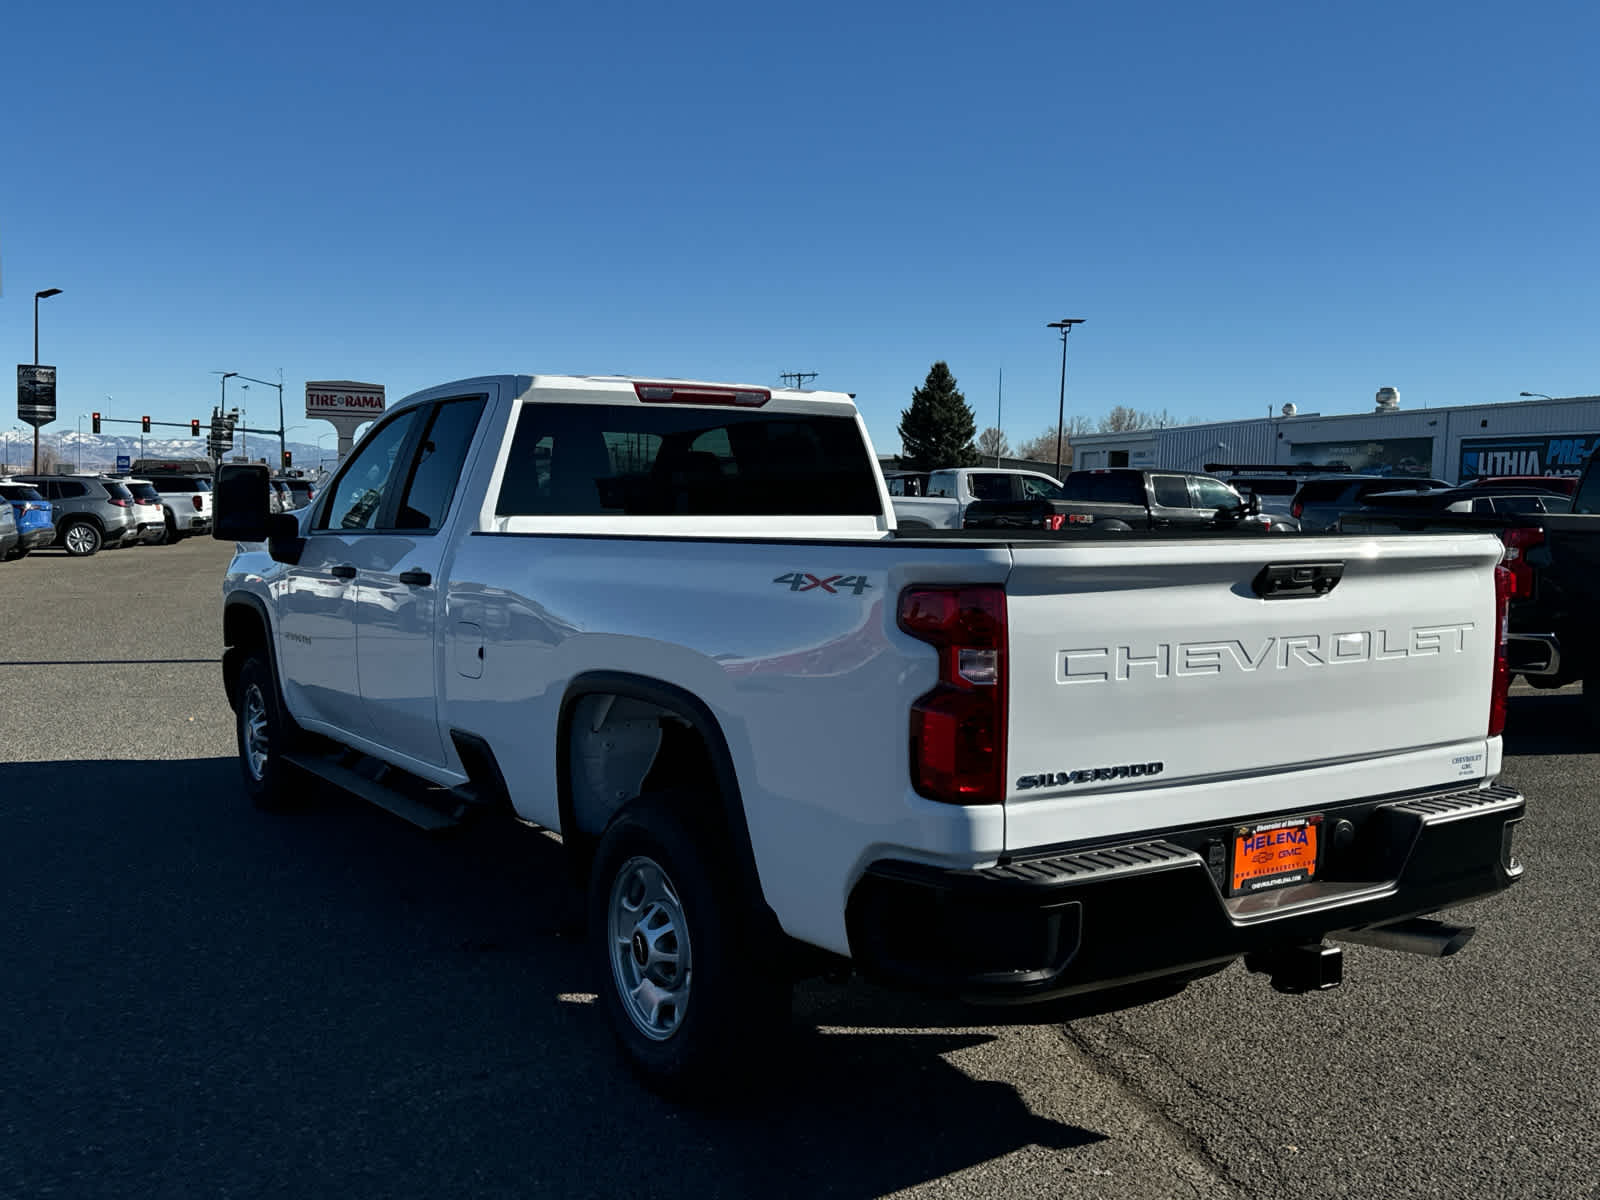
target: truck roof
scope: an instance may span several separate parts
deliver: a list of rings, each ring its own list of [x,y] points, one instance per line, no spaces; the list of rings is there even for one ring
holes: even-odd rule
[[[853,394],[834,391],[812,391],[752,384],[674,378],[659,376],[522,374],[513,376],[482,376],[448,382],[408,395],[390,407],[391,411],[415,402],[470,391],[491,383],[510,383],[513,396],[537,399],[537,393],[560,394],[566,402],[619,404],[658,403],[800,410],[837,409],[841,415],[854,412]]]

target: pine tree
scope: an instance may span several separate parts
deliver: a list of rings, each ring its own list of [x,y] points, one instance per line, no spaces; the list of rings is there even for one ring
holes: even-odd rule
[[[899,430],[902,444],[901,465],[912,470],[934,470],[978,465],[981,457],[972,442],[976,432],[975,415],[967,403],[946,363],[939,360],[933,364],[922,386],[913,392],[910,406],[902,412]]]

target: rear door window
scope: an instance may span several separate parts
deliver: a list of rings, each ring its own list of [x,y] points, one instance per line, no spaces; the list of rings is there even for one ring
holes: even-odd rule
[[[1156,503],[1163,508],[1190,508],[1189,491],[1184,477],[1172,475],[1154,475],[1152,479]]]
[[[1072,472],[1065,481],[1066,499],[1088,503],[1105,503],[1141,505],[1146,503],[1142,474],[1132,471],[1085,472]]]

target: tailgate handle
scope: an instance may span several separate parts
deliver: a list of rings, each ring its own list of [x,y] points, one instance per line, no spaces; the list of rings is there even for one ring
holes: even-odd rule
[[[1343,576],[1344,562],[1315,562],[1306,563],[1268,564],[1259,571],[1253,581],[1253,589],[1258,596],[1268,600],[1322,596],[1333,590]]]

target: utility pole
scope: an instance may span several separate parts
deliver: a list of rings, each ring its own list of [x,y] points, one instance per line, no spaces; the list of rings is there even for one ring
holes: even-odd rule
[[[786,372],[779,375],[786,382],[792,381],[791,386],[797,389],[803,389],[806,383],[818,377],[818,372]]]
[[[1003,438],[1003,366],[999,371],[997,391],[997,431],[1001,431]],[[1001,457],[997,443],[995,459],[995,465],[998,469],[1001,464]]]
[[[1060,330],[1062,349],[1059,399],[1058,400],[1058,429],[1055,471],[1057,479],[1061,477],[1062,454],[1064,434],[1064,394],[1068,336],[1072,326],[1082,323],[1087,319],[1064,319],[1056,322],[1048,323],[1047,327]]]

